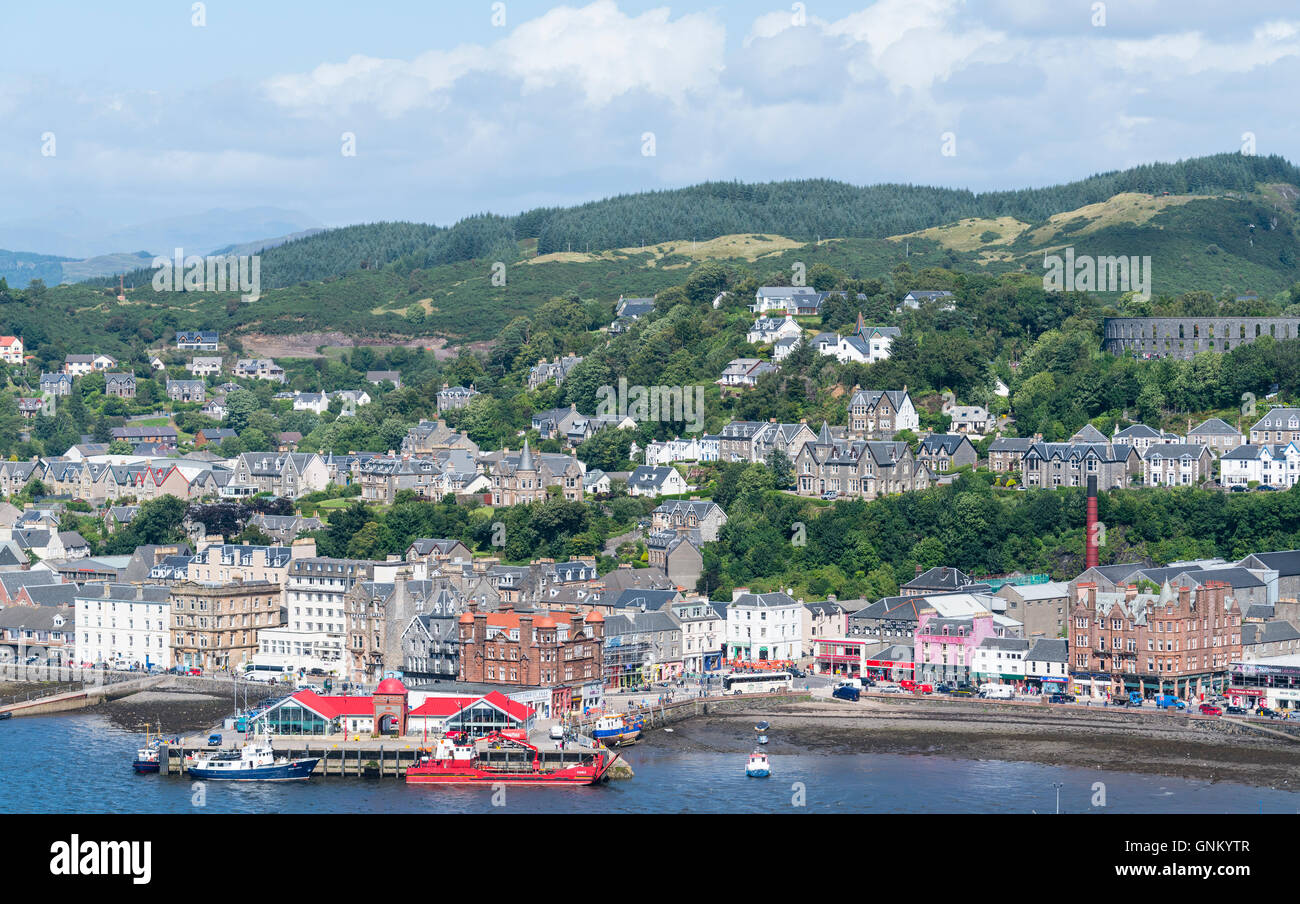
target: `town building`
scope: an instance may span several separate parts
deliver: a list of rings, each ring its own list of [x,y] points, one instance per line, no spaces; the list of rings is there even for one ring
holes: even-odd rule
[[[962,618],[942,617],[933,607],[919,610],[914,642],[915,673],[917,680],[931,683],[946,682],[969,683],[974,682],[975,652],[986,639],[998,635],[991,611],[980,610]]]
[[[603,667],[604,617],[597,612],[537,611],[514,611],[513,604],[503,601],[496,612],[480,612],[472,600],[459,618],[460,680],[465,681],[535,687],[547,687],[599,679]]]
[[[783,592],[760,594],[749,593],[746,588],[736,588],[727,610],[726,647],[732,660],[742,662],[777,661],[796,661],[803,655],[802,640],[802,604]]]
[[[721,669],[726,655],[726,608],[724,604],[714,603],[703,596],[697,596],[670,604],[670,611],[680,627],[682,639],[682,662],[684,672],[688,675],[696,675]]]
[[[170,623],[170,588],[163,586],[108,583],[87,583],[75,599],[76,646],[73,661],[83,663],[122,663],[146,669],[156,666],[163,669],[172,667]]]
[[[1070,585],[1063,582],[1046,582],[1035,584],[1007,584],[997,590],[996,595],[1006,600],[1006,614],[1024,623],[1024,636],[1028,638],[1054,638],[1063,636],[1069,612],[1072,607]]]
[[[1158,593],[1140,593],[1135,585],[1116,592],[1102,592],[1093,583],[1080,583],[1069,631],[1071,675],[1074,683],[1096,698],[1137,692],[1143,694],[1171,692],[1186,699],[1226,686],[1231,663],[1242,660],[1242,612],[1236,600],[1227,594],[1229,584],[1207,580],[1198,587],[1162,585]]]
[[[222,668],[233,668],[251,662],[258,648],[259,631],[281,626],[281,585],[263,581],[204,584],[186,581],[170,587],[170,644],[173,663],[188,667],[199,667],[206,672]]]

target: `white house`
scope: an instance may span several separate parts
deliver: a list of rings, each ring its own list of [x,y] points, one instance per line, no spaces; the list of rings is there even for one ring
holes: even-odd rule
[[[196,356],[187,363],[187,370],[196,377],[203,377],[211,375],[219,376],[222,372],[223,365],[221,356]]]
[[[301,392],[296,394],[293,400],[293,411],[310,411],[318,415],[323,414],[328,408],[329,402],[327,394],[323,392]]]
[[[788,338],[797,338],[802,336],[802,329],[794,320],[792,314],[787,312],[784,318],[768,317],[760,317],[756,319],[747,334],[747,341],[752,344],[759,345],[774,343],[781,339]]]
[[[985,637],[974,651],[972,663],[972,672],[978,682],[997,684],[1023,681],[1025,674],[1025,663],[1029,648],[1029,640],[1013,637]]]
[[[0,336],[0,361],[7,364],[16,365],[21,365],[23,361],[24,347],[21,337],[11,336]]]
[[[1024,666],[1025,677],[1029,682],[1038,681],[1041,685],[1043,690],[1048,692],[1063,690],[1068,681],[1068,642],[1064,639],[1055,639],[1041,638],[1034,641],[1032,648],[1026,655]]]
[[[1277,488],[1289,488],[1295,484],[1300,473],[1300,449],[1295,442],[1289,442],[1284,445],[1243,445],[1219,457],[1220,484],[1228,487],[1239,486],[1245,487],[1252,482]]]
[[[992,420],[987,409],[982,406],[953,406],[944,411],[952,417],[950,430],[955,433],[968,433],[982,436],[992,429]]]
[[[645,464],[653,467],[662,466],[679,461],[705,461],[701,438],[688,437],[648,443],[645,452]]]
[[[158,585],[91,584],[85,585],[74,599],[76,635],[74,661],[93,663],[125,662],[146,668],[155,665],[165,669],[172,665],[169,624],[171,611],[169,587]]]
[[[784,592],[752,594],[745,588],[736,588],[726,613],[726,654],[728,658],[747,661],[796,660],[802,656],[802,621],[803,605]]]
[[[675,468],[665,467],[638,466],[628,477],[628,493],[633,496],[648,496],[652,497],[685,493],[691,489]]]

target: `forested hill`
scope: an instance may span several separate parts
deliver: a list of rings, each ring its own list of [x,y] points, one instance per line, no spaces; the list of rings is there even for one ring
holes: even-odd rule
[[[1124,192],[1186,194],[1256,191],[1261,184],[1286,183],[1300,187],[1300,169],[1280,156],[1260,157],[1229,153],[1170,163],[1149,164],[1052,187],[978,194],[965,190],[894,184],[861,187],[825,179],[760,184],[708,183],[681,189],[624,195],[570,208],[543,208],[510,217],[483,214],[465,219],[449,228],[402,222],[383,222],[330,230],[262,252],[262,286],[269,289],[334,277],[361,270],[390,267],[402,272],[477,259],[514,261],[523,242],[538,253],[617,249],[677,240],[703,240],[739,233],[770,233],[805,242],[820,238],[885,238],[971,218],[1012,217],[1030,224],[1045,222],[1053,214],[1097,203]],[[142,285],[152,275],[148,270],[128,276],[128,285]]]

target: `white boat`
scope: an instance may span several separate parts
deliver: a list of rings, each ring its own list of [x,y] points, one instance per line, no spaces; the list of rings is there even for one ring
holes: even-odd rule
[[[196,779],[244,781],[271,781],[304,780],[309,778],[320,758],[291,759],[276,755],[269,741],[254,741],[239,749],[197,756],[189,759],[187,763],[187,772]]]
[[[750,777],[768,777],[771,773],[769,761],[766,754],[756,750],[750,756],[746,766],[746,774]]]
[[[769,740],[766,735],[759,735],[757,739],[757,743],[761,745],[767,745]]]

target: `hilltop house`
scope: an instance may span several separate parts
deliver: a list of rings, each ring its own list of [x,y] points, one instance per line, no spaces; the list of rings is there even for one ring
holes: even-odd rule
[[[197,330],[199,331],[178,331],[176,335],[176,346],[178,350],[217,351],[219,343],[219,335],[217,331]]]

